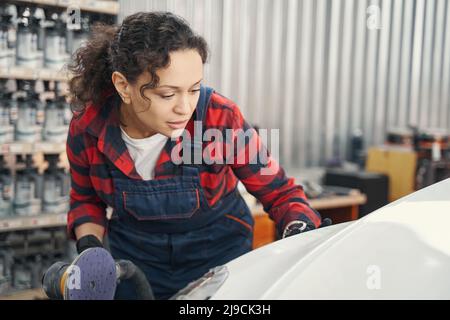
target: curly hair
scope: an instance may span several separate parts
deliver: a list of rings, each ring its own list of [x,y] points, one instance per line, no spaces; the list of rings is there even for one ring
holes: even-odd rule
[[[159,78],[156,73],[159,69],[167,67],[170,63],[169,53],[180,50],[193,49],[198,51],[203,63],[206,63],[208,55],[208,46],[204,38],[194,33],[186,20],[170,12],[139,12],[125,18],[121,27],[99,24],[94,26],[89,41],[76,51],[68,68],[72,75],[69,85],[69,90],[73,110],[83,112],[87,103],[102,104],[107,94],[115,90],[111,78],[114,71],[122,73],[132,85],[143,72],[148,71],[151,76],[151,81],[140,88],[141,95],[144,99],[143,91],[148,88],[156,88],[159,83]]]

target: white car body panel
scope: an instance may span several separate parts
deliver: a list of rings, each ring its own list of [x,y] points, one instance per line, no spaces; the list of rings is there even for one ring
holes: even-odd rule
[[[450,178],[392,203],[356,221],[335,225],[312,231],[275,242],[253,251],[228,263],[229,277],[210,299],[450,299]]]

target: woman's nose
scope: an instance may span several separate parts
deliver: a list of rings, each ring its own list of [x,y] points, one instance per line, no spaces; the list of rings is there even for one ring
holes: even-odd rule
[[[180,114],[184,115],[188,115],[189,114],[191,110],[191,106],[190,101],[188,97],[182,96],[177,103],[174,108],[174,112]]]

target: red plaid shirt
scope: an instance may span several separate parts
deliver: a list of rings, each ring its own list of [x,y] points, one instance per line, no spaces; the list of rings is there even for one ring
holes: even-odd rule
[[[132,159],[121,137],[117,110],[114,106],[114,96],[111,96],[102,106],[88,105],[83,113],[73,117],[70,127],[67,142],[67,153],[69,161],[72,182],[70,196],[70,210],[68,214],[68,232],[71,238],[75,239],[74,228],[84,223],[90,222],[107,227],[106,206],[114,207],[114,186],[105,160],[105,156],[120,170],[131,179],[142,180],[137,172]],[[320,214],[309,206],[302,187],[295,184],[293,178],[287,178],[284,171],[265,149],[264,151],[270,155],[265,163],[250,164],[247,158],[245,164],[233,163],[202,165],[200,172],[200,181],[208,201],[212,205],[236,188],[239,179],[245,185],[246,189],[262,203],[265,210],[281,231],[290,222],[297,219],[305,221],[314,228],[319,226],[321,222]],[[265,148],[258,135],[244,119],[237,105],[231,101],[217,93],[213,93],[210,100],[203,125],[203,130],[215,128],[219,130],[232,129],[253,130],[251,138],[246,140],[244,147],[246,151],[250,143],[256,143],[259,149]],[[155,179],[171,178],[179,173],[170,158],[171,152],[168,142],[159,156],[155,169]],[[188,123],[186,128],[194,138],[194,115]],[[261,174],[261,168],[271,169],[272,175]],[[236,150],[235,157],[243,150]]]

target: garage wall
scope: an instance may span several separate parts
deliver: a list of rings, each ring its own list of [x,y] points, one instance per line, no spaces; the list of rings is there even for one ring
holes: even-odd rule
[[[356,128],[362,129],[367,145],[382,144],[387,128],[400,128],[411,124],[423,127],[450,128],[450,6],[447,0],[234,0],[163,0],[121,1],[121,17],[141,10],[169,10],[181,15],[191,22],[194,29],[205,37],[210,44],[212,56],[206,70],[207,83],[239,104],[249,122],[265,128],[280,128],[280,162],[286,166],[296,168],[321,165],[335,153],[346,156],[349,150],[349,138]]]

